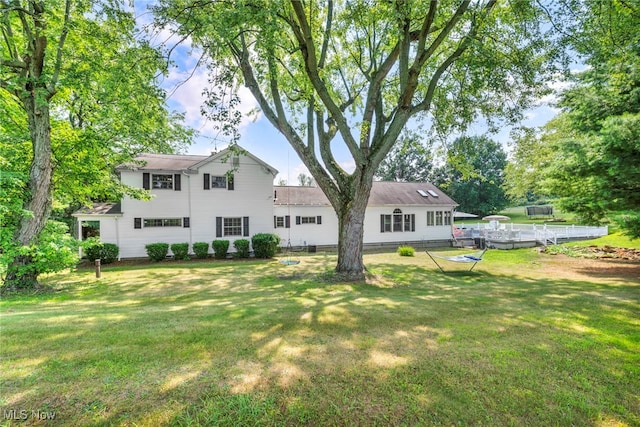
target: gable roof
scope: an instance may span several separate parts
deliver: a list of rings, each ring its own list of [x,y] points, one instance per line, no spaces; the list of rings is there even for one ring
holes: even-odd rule
[[[84,207],[73,213],[72,216],[95,215],[122,215],[121,205],[120,201],[116,203],[95,203],[90,207]]]
[[[368,206],[457,206],[458,204],[434,185],[426,182],[381,182],[373,182]],[[323,192],[319,187],[285,186],[274,186],[276,198],[274,205],[323,206],[330,206],[330,202]]]
[[[135,157],[134,162],[126,163],[117,166],[116,169],[121,170],[125,169],[134,170],[184,170],[188,169],[193,165],[209,157],[210,156],[196,155],[168,154],[143,153]]]
[[[161,154],[144,153],[135,157],[134,162],[125,163],[117,166],[116,170],[160,170],[196,172],[201,167],[211,162],[216,161],[225,160],[234,154],[237,151],[226,148],[219,152],[213,153],[209,156],[203,155]],[[275,177],[279,171],[244,149],[238,146],[239,153],[250,158],[263,167]]]

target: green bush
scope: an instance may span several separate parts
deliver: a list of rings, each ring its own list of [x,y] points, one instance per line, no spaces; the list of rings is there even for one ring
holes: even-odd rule
[[[11,283],[5,280],[3,286],[29,287],[37,285],[36,281],[25,283],[32,278],[37,278],[40,274],[57,272],[75,266],[78,262],[78,241],[69,234],[69,228],[66,224],[56,221],[47,221],[44,229],[40,234],[36,243],[28,246],[20,246],[11,235],[5,232],[10,231],[10,227],[0,227],[0,266],[0,271],[5,278],[10,273],[14,274],[19,278],[17,283]],[[29,258],[32,262],[16,266],[11,264],[15,258],[25,258]],[[6,271],[2,272],[3,267],[9,265]]]
[[[179,260],[186,260],[190,259],[188,255],[189,245],[188,243],[175,243],[170,245],[170,247],[174,257],[174,259]]]
[[[197,258],[201,259],[205,259],[208,257],[209,245],[207,242],[196,242],[194,243],[193,244],[193,251]]]
[[[276,253],[278,249],[280,242],[280,238],[278,235],[269,233],[258,233],[252,237],[252,241],[251,242],[253,247],[255,258],[272,258]]]
[[[152,243],[154,244],[149,244],[145,246],[148,255],[151,260],[156,262],[161,261],[165,259],[168,253],[169,247],[169,243]]]
[[[112,243],[105,243],[101,242],[96,238],[90,238],[82,242],[83,251],[87,259],[91,262],[97,259],[100,259],[102,264],[110,264],[117,260],[119,249],[117,245]]]
[[[249,257],[250,249],[250,241],[246,239],[239,239],[234,241],[234,247],[236,250],[236,257],[241,258],[247,258]]]
[[[415,250],[413,247],[409,246],[402,246],[398,247],[397,252],[400,256],[406,256],[411,257],[415,255]]]
[[[218,259],[222,259],[226,258],[230,242],[227,240],[214,240],[212,243],[212,247],[214,251],[214,257]]]

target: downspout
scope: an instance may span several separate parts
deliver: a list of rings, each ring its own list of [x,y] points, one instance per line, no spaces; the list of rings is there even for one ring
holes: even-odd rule
[[[182,175],[186,176],[186,177],[188,181],[188,208],[189,226],[188,230],[189,236],[189,246],[190,250],[189,253],[191,254],[193,253],[192,246],[193,248],[192,235],[192,207],[191,205],[192,201],[191,196],[191,192],[190,175],[189,175],[183,171],[182,170]]]
[[[80,217],[77,217],[77,224],[78,228],[77,230],[78,236],[77,238],[80,243],[82,243],[82,237],[83,239],[82,232],[82,221]],[[79,259],[82,259],[83,252],[82,251],[82,245],[80,244],[79,243],[78,250]]]
[[[116,243],[118,247],[119,249],[120,247],[120,241],[119,228],[119,224],[118,217],[114,217],[115,222],[116,234]],[[122,251],[118,250],[118,261],[122,260],[121,259],[121,252]]]

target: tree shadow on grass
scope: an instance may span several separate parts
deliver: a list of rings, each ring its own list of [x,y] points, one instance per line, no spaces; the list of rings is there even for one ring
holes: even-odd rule
[[[562,424],[595,425],[603,421],[638,424],[639,355],[637,314],[640,310],[638,285],[493,273],[484,270],[448,275],[421,265],[375,262],[369,267],[381,277],[381,284],[319,283],[312,274],[323,274],[324,264],[297,274],[288,268],[261,265],[211,276],[211,269],[152,271],[149,276],[115,276],[90,296],[79,295],[72,301],[41,301],[33,306],[17,306],[3,329],[3,364],[24,364],[2,374],[11,408],[46,408],[59,411],[58,425],[186,425],[457,424]]]

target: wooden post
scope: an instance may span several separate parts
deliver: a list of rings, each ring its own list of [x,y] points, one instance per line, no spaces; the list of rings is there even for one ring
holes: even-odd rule
[[[95,266],[96,272],[95,270],[96,278],[100,278],[101,276],[101,261],[100,259],[96,259],[95,262]]]

